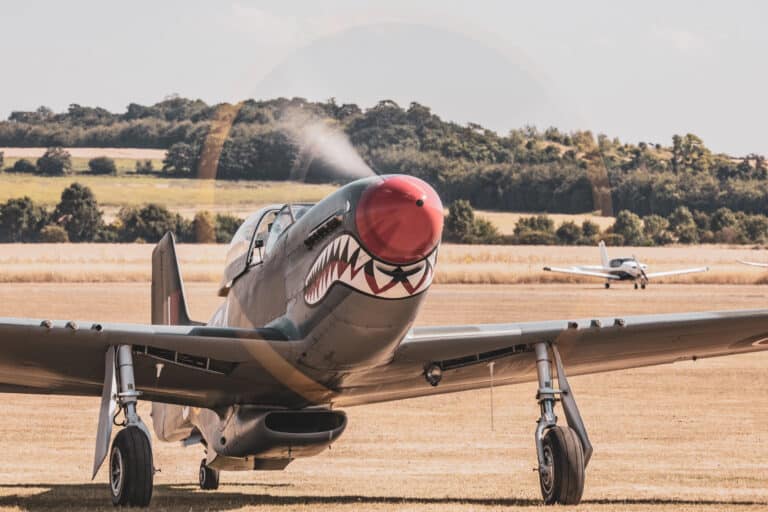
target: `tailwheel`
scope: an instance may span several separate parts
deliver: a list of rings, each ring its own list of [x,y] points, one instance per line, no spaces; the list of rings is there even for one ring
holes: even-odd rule
[[[219,483],[219,471],[206,465],[206,459],[204,458],[200,462],[199,479],[199,484],[201,489],[206,490],[214,490],[218,489]]]
[[[113,505],[118,506],[146,507],[150,503],[153,487],[153,476],[154,472],[151,447],[149,440],[146,435],[138,426],[128,426],[119,432],[113,441],[109,465],[109,478]]]
[[[585,478],[585,464],[584,455],[581,443],[575,431],[568,427],[554,426],[548,429],[543,439],[543,453],[545,465],[539,472],[541,490],[544,503],[548,505],[556,504],[569,505],[578,504],[582,496]]]

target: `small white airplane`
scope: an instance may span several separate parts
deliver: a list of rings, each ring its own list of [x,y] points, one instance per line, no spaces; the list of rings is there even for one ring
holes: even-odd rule
[[[741,263],[746,265],[753,266],[763,268],[768,268],[768,263],[764,263],[752,262],[742,260],[738,260],[740,264]]]
[[[546,271],[593,277],[605,279],[605,288],[610,288],[611,281],[620,281],[633,280],[635,289],[641,288],[645,289],[650,279],[675,275],[704,272],[708,271],[709,267],[702,267],[650,273],[646,272],[648,265],[639,262],[635,256],[630,257],[609,259],[605,243],[600,240],[599,247],[602,265],[573,266],[569,267],[554,267],[546,266],[542,269]]]

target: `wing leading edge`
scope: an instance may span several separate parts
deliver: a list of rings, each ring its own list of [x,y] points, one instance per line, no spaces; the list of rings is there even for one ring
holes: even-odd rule
[[[552,267],[548,266],[543,268],[543,270],[551,272],[594,277],[612,280],[621,280],[617,275],[591,270],[582,269],[577,267]]]
[[[493,384],[500,385],[536,381],[535,359],[531,345],[543,341],[557,343],[569,376],[669,363],[682,360],[768,350],[768,310],[741,311],[658,315],[509,324],[497,324],[416,328],[406,337],[390,364],[346,380],[340,396],[334,401],[340,405],[353,405],[489,387],[493,362]],[[441,368],[442,378],[437,386],[430,385],[425,378],[425,369],[434,364]]]
[[[647,273],[646,277],[650,279],[655,278],[672,276],[706,272],[709,270],[709,267],[697,267],[699,268],[679,269],[681,270],[664,271],[651,273]]]

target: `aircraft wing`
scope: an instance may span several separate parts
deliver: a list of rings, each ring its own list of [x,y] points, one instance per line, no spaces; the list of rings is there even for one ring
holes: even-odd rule
[[[557,343],[568,376],[602,372],[669,363],[682,360],[742,353],[768,349],[768,309],[760,310],[659,315],[507,324],[415,328],[404,340],[390,364],[349,378],[343,384],[342,395],[333,401],[341,405],[353,405],[488,387],[492,380],[495,386],[536,381],[536,363],[531,344],[546,341]],[[425,379],[425,369],[435,364],[442,370],[442,380],[434,387]]]
[[[275,385],[276,376],[292,372],[285,361],[289,357],[290,345],[280,333],[272,329],[236,329],[193,326],[171,326],[124,324],[94,324],[90,322],[52,322],[26,319],[0,318],[0,392],[101,396],[104,378],[105,354],[109,346],[126,344],[133,346],[136,383],[145,399],[205,407],[258,400],[254,393],[259,389],[281,389]]]
[[[670,276],[687,274],[696,273],[707,272],[709,269],[709,267],[701,267],[697,268],[683,269],[678,270],[658,272],[652,273],[647,273],[646,276],[649,279]]]
[[[545,266],[542,270],[552,272],[586,276],[612,280],[621,280],[618,276],[612,274],[601,272],[594,270],[590,270],[577,267],[555,267]]]
[[[768,268],[768,263],[763,263],[751,262],[742,260],[738,260],[740,264],[741,263],[747,265],[763,268]]]

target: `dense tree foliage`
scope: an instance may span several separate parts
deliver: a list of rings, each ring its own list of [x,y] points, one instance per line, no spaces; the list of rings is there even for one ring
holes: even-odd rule
[[[47,215],[44,209],[36,204],[28,197],[24,197],[19,199],[11,199],[0,206],[0,242],[30,242],[37,241],[38,234],[47,221]]]
[[[674,135],[670,145],[642,142],[631,144],[587,131],[562,132],[554,127],[542,131],[530,126],[499,134],[472,123],[465,126],[441,120],[426,106],[413,102],[406,108],[386,99],[366,109],[332,100],[313,103],[300,98],[260,101],[248,100],[235,105],[208,105],[201,101],[172,97],[150,106],[130,104],[124,113],[112,113],[97,107],[72,104],[66,112],[56,113],[45,107],[29,112],[13,112],[7,121],[0,122],[0,146],[79,146],[167,148],[168,154],[162,169],[168,174],[195,176],[202,162],[214,163],[218,179],[257,179],[284,180],[308,170],[309,181],[338,180],[340,176],[325,172],[304,148],[296,145],[296,131],[304,125],[295,121],[297,111],[302,119],[316,119],[346,134],[361,157],[378,173],[404,173],[418,176],[433,184],[447,205],[463,198],[476,208],[514,211],[578,213],[599,210],[611,215],[626,209],[642,218],[654,214],[666,218],[681,206],[710,215],[722,207],[748,214],[768,214],[768,166],[764,157],[753,153],[739,158],[713,152],[694,134]],[[38,163],[41,173],[59,173],[68,170],[63,159],[48,159]],[[689,224],[676,229],[677,239],[694,236]],[[721,230],[711,227],[695,234],[704,241]],[[138,164],[137,173],[153,173],[152,165]],[[209,143],[221,135],[220,145]]]
[[[120,242],[135,242],[140,241],[154,243],[158,242],[167,232],[173,232],[179,241],[189,241],[193,238],[191,234],[191,224],[183,219],[179,214],[175,214],[158,204],[150,204],[141,208],[122,208],[117,216],[120,223]]]
[[[114,160],[105,156],[101,156],[89,160],[88,165],[89,169],[92,174],[107,175],[117,175],[117,170],[116,165]]]
[[[43,155],[37,160],[36,165],[38,172],[45,175],[54,176],[64,175],[70,173],[72,169],[71,156],[67,151],[60,147],[52,147],[47,149]]]
[[[60,201],[53,214],[53,220],[67,231],[69,240],[73,242],[93,241],[103,224],[102,213],[99,209],[95,198],[90,188],[74,182],[62,192]]]
[[[23,158],[16,161],[10,170],[16,173],[33,173],[37,172],[37,168],[33,162]]]

